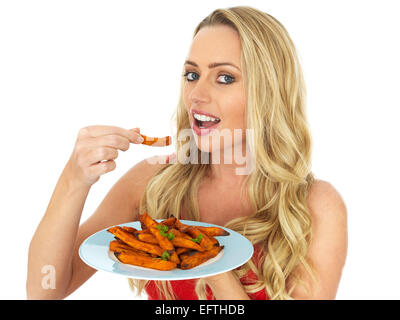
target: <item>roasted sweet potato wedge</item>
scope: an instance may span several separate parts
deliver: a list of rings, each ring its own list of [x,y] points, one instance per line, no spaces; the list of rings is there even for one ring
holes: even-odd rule
[[[136,233],[135,235],[138,240],[148,243],[155,244],[159,244],[158,240],[155,238],[153,234],[149,233]]]
[[[126,226],[122,226],[121,228],[126,231],[132,234],[135,234],[138,230],[132,227]]]
[[[228,236],[229,234],[230,233],[221,228],[217,227],[210,227],[196,226],[200,231],[209,237],[220,236]]]
[[[150,226],[149,228],[152,234],[157,240],[159,244],[160,247],[165,250],[170,251],[174,250],[174,247],[170,240],[165,236],[161,234],[162,230],[157,229],[156,227]]]
[[[169,261],[173,262],[177,264],[180,264],[180,259],[178,255],[175,250],[170,254],[170,256]]]
[[[140,250],[160,256],[162,256],[162,255],[164,251],[161,247],[157,245],[144,242],[141,241],[135,238],[136,237],[121,228],[122,227],[117,226],[115,227],[109,228],[107,231],[111,233],[130,246],[136,249]]]
[[[186,270],[186,269],[190,269],[197,266],[214,257],[218,255],[218,254],[223,248],[223,246],[219,246],[217,247],[213,247],[212,249],[202,252],[195,253],[191,255],[190,254],[190,253],[185,254],[185,253],[180,255],[181,261],[180,268]]]
[[[156,227],[158,223],[153,219],[145,212],[141,215],[140,221],[143,222],[143,223],[148,230],[150,227],[151,226]]]
[[[184,238],[186,239],[190,239],[188,240],[192,239],[189,235],[178,230],[174,228],[170,228],[169,231],[170,232],[176,237]]]
[[[191,240],[184,238],[178,237],[176,237],[171,241],[174,246],[175,247],[179,247],[191,249],[195,250],[200,251],[200,252],[205,251],[203,247]]]
[[[138,218],[139,221],[141,226],[141,231],[143,231],[147,229],[146,225],[144,223],[144,215],[142,214],[140,214]]]
[[[161,137],[163,138],[144,136],[146,135],[140,134],[144,139],[144,140],[142,143],[142,144],[155,147],[162,147],[170,145],[172,142],[171,136]]]
[[[138,230],[134,233],[137,234],[151,234],[150,230],[146,228],[147,229],[140,230]]]
[[[148,257],[129,252],[114,252],[115,255],[119,261],[123,263],[128,264],[144,267],[154,269],[165,271],[174,269],[178,265],[174,262],[168,261],[157,258]]]
[[[186,231],[193,239],[200,239],[200,246],[206,250],[209,250],[214,246],[213,243],[208,236],[203,233],[196,227],[191,226],[187,228]]]
[[[219,246],[220,245],[219,241],[215,238],[213,237],[209,237],[210,240],[213,244],[213,246]]]
[[[175,227],[180,231],[184,233],[186,233],[186,231],[189,227],[189,226],[184,224],[178,219],[176,219],[175,223]]]
[[[176,218],[175,217],[171,217],[169,218],[164,220],[160,222],[162,224],[167,226],[171,228],[172,227],[175,225]]]
[[[149,254],[143,251],[135,249],[126,244],[121,241],[117,240],[113,240],[115,241],[111,241],[109,246],[109,250],[115,252],[132,252],[136,253],[140,255],[146,256],[150,256]]]
[[[176,247],[176,252],[178,255],[178,256],[184,253],[186,253],[191,250],[193,249],[188,248],[178,247],[177,249]]]
[[[154,237],[157,241],[159,246],[165,251],[169,253],[169,260],[179,265],[180,260],[177,254],[176,254],[174,246],[167,236],[167,231],[170,229],[166,225],[157,223],[156,221],[146,214],[145,214],[143,218],[143,222]],[[173,223],[175,221],[171,220],[169,222]]]

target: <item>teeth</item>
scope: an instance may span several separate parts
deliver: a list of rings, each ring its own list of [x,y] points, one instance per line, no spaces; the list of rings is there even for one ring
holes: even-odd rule
[[[203,115],[198,114],[194,113],[194,118],[200,121],[211,121],[216,122],[220,120],[218,118],[214,118]]]

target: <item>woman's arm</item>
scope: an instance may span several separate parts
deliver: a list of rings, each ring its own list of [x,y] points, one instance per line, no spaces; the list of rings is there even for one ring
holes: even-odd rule
[[[28,299],[63,299],[72,293],[91,277],[97,271],[87,265],[80,259],[78,251],[81,244],[88,236],[109,226],[132,221],[136,219],[136,211],[141,196],[147,182],[155,172],[160,168],[160,164],[150,164],[149,160],[145,159],[134,166],[116,182],[96,210],[83,224],[79,226],[82,210],[87,196],[88,190],[80,188],[70,181],[67,167],[60,178],[54,191],[48,208],[31,241],[28,259],[28,274],[26,286]],[[42,281],[45,276],[42,272],[44,266],[50,266],[55,272],[55,288],[42,287]]]
[[[310,190],[308,200],[308,206],[311,214],[313,226],[312,229],[312,241],[309,248],[308,258],[313,262],[315,270],[318,276],[318,283],[314,284],[312,279],[304,268],[300,266],[294,271],[305,284],[310,289],[307,291],[300,285],[296,286],[291,295],[292,298],[301,300],[310,299],[320,300],[321,299],[334,299],[336,295],[347,253],[347,211],[343,200],[340,195],[330,183],[320,180],[316,180]],[[231,271],[218,275],[205,278],[206,283],[210,286],[216,299],[230,299],[245,300],[250,299],[239,280],[235,278]],[[287,281],[287,290],[293,285],[294,277],[292,276]]]
[[[335,299],[347,253],[347,210],[344,201],[338,192],[330,183],[320,180],[316,180],[310,190],[308,200],[308,206],[311,214],[312,222],[312,239],[307,257],[311,260],[315,269],[317,281],[315,284],[312,279],[302,265],[298,267],[295,272],[304,283],[309,290],[301,285],[297,285],[291,294],[294,299],[316,299],[320,300],[325,299]],[[290,289],[294,282],[293,276],[287,280],[287,288]]]
[[[107,227],[137,220],[139,207],[139,203],[148,182],[163,165],[162,163],[154,160],[158,157],[155,156],[141,161],[131,168],[116,184],[109,192],[96,211],[80,226],[77,238],[73,252],[72,266],[73,276],[65,294],[65,298],[75,291],[93,275],[96,271],[84,263],[79,256],[78,250],[83,241],[92,234]]]
[[[61,298],[72,276],[71,261],[71,253],[74,245],[82,211],[88,194],[90,189],[90,186],[77,183],[70,177],[69,164],[67,164],[57,183],[46,211],[31,241],[28,256],[27,299],[34,299]],[[49,271],[48,277],[53,277],[52,283],[50,288],[42,285],[43,279]]]

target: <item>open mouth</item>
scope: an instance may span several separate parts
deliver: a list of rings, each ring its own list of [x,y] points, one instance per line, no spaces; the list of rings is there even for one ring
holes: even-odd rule
[[[193,131],[194,131],[196,135],[201,136],[207,135],[208,134],[215,129],[216,129],[221,121],[220,119],[214,120],[201,120],[194,118],[193,127]]]
[[[193,118],[193,129],[196,134],[200,136],[205,135],[209,133],[218,126],[221,121],[221,119],[217,117],[210,113],[200,110],[191,109],[191,113]]]
[[[205,121],[199,120],[195,118],[194,121],[198,128],[203,129],[209,128],[214,126],[220,122],[221,121],[220,119],[213,121]]]
[[[222,120],[217,117],[209,113],[204,111],[196,110],[192,109],[192,115],[198,127],[203,128],[208,128],[220,122]]]

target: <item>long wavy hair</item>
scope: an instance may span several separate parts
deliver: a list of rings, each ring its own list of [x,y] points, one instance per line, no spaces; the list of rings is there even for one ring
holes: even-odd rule
[[[290,294],[297,285],[306,285],[295,272],[296,268],[301,265],[316,280],[312,263],[306,257],[311,239],[311,219],[307,204],[307,194],[314,179],[311,169],[311,137],[306,117],[305,108],[306,93],[303,75],[295,47],[284,26],[272,16],[249,6],[238,6],[215,10],[196,26],[193,37],[204,27],[222,25],[231,27],[238,33],[241,43],[241,67],[247,91],[246,125],[254,131],[252,154],[254,161],[254,169],[246,177],[242,189],[248,196],[253,209],[252,214],[229,221],[225,226],[242,234],[261,249],[261,260],[257,263],[251,259],[239,269],[233,270],[238,279],[251,270],[257,275],[258,280],[242,284],[247,293],[253,293],[264,289],[269,299],[292,299]],[[211,164],[201,163],[202,151],[197,149],[198,164],[177,162],[164,165],[148,183],[140,202],[140,213],[146,212],[156,219],[163,219],[173,215],[179,218],[183,207],[188,215],[187,219],[199,221],[199,211],[197,195],[199,184],[209,172]],[[178,135],[181,130],[190,128],[189,116],[183,100],[184,79],[182,79],[178,105],[173,115],[176,126],[175,137],[177,158],[184,152],[187,157],[193,149],[183,148],[187,141],[178,141]],[[167,281],[155,281],[163,299],[175,299],[171,284]],[[198,279],[195,290],[199,299],[206,299],[206,286],[204,280]],[[148,281],[129,279],[131,288],[141,294]],[[287,281],[289,277],[295,280],[289,289]]]

